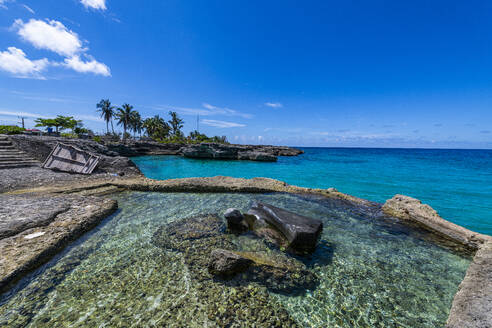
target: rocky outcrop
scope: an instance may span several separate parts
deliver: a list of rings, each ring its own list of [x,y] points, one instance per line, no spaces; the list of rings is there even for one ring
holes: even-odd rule
[[[233,252],[227,250],[221,249],[214,249],[210,254],[210,261],[208,267],[209,272],[215,275],[228,276],[237,274],[246,271],[254,262],[247,258],[241,256]]]
[[[231,160],[275,161],[277,160],[277,156],[295,156],[303,153],[303,151],[293,148],[287,147],[265,146],[239,145],[208,143],[203,143],[199,144],[189,145],[182,148],[181,152],[185,157],[210,159]]]
[[[253,150],[240,146],[223,144],[205,143],[201,144],[191,145],[182,148],[181,152],[185,157],[209,159],[232,160],[242,160],[265,161],[276,161],[278,156],[263,151]]]
[[[319,220],[302,216],[292,212],[267,204],[256,202],[247,213],[246,218],[251,228],[257,233],[265,237],[273,239],[280,246],[285,247],[290,251],[300,254],[312,253],[315,249],[323,228],[323,223]]]
[[[473,260],[468,269],[464,279],[459,286],[458,291],[455,295],[447,322],[446,328],[483,328],[492,327],[492,241],[481,246],[481,247],[474,256]]]
[[[0,290],[29,271],[46,262],[54,255],[85,232],[96,226],[99,222],[117,209],[117,201],[95,197],[84,197],[72,195],[68,196],[30,197],[23,195],[0,195],[0,208],[7,209],[8,213],[2,213],[2,222],[0,226]]]
[[[441,218],[435,210],[427,204],[423,204],[420,200],[408,196],[400,195],[395,195],[394,197],[386,201],[382,208],[383,212],[389,215],[418,224],[426,229],[466,246],[476,251],[483,244],[489,241],[492,242],[492,237],[474,232],[455,224]]]
[[[58,142],[68,144],[101,157],[96,172],[105,172],[114,173],[123,172],[127,174],[140,174],[138,167],[126,157],[149,155],[181,155],[191,158],[197,158],[227,160],[277,161],[277,156],[296,156],[304,152],[301,150],[284,146],[240,145],[209,143],[194,144],[174,143],[161,143],[149,140],[145,141],[128,140],[124,143],[107,141],[103,143],[99,143],[92,140],[42,136],[15,135],[10,137],[16,147],[42,162],[44,161]]]

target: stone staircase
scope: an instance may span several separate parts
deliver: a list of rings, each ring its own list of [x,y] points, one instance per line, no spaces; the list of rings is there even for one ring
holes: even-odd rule
[[[41,163],[35,159],[29,156],[25,153],[17,149],[12,143],[7,136],[0,135],[0,169],[14,168],[35,166],[39,167]]]

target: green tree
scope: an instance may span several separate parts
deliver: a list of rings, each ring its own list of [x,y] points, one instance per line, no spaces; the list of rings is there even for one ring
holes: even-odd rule
[[[154,139],[163,139],[169,136],[170,127],[168,123],[162,118],[158,115],[153,116],[155,117],[148,118],[143,121],[143,127],[146,131],[148,136]]]
[[[135,110],[135,111],[132,112],[130,120],[130,126],[134,133],[134,139],[136,133],[139,133],[140,136],[143,128],[143,122],[141,116],[139,112]]]
[[[171,136],[175,137],[176,138],[182,138],[183,136],[181,129],[183,126],[184,121],[180,118],[176,112],[170,111],[169,114],[171,116],[171,120],[167,121],[170,125],[171,131]]]
[[[72,117],[70,116],[66,116],[58,115],[56,118],[52,119],[47,119],[39,118],[34,121],[38,124],[36,124],[36,127],[47,127],[45,128],[55,127],[55,130],[57,133],[66,129],[72,129],[72,130],[78,125],[76,124],[81,124],[81,121],[76,120]]]
[[[122,107],[117,109],[117,112],[115,116],[117,117],[118,121],[117,125],[123,125],[124,132],[123,135],[123,140],[126,140],[127,136],[128,136],[127,131],[128,127],[130,127],[132,115],[133,115],[133,106],[130,105],[126,103],[122,105]]]
[[[109,133],[109,122],[111,122],[112,132],[114,135],[114,130],[113,123],[112,119],[115,114],[114,111],[115,107],[113,106],[112,105],[109,99],[101,99],[101,101],[95,106],[99,109],[97,111],[101,113],[101,117],[105,120],[107,127],[107,133]]]

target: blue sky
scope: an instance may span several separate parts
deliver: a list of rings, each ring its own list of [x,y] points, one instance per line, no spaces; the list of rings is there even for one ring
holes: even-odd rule
[[[470,148],[492,148],[492,2],[485,1],[200,1],[59,0],[0,0],[0,124],[14,124],[20,115],[28,117],[27,125],[32,126],[34,117],[48,117],[60,114],[77,116],[98,133],[106,127],[96,113],[95,104],[102,98],[108,98],[115,104],[131,103],[144,117],[156,115],[166,116],[169,110],[177,110],[185,120],[185,133],[196,128],[196,114],[200,114],[200,131],[212,135],[226,135],[231,142],[281,144],[297,146]]]

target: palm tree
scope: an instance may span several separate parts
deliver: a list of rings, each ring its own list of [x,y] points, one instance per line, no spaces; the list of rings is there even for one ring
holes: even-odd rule
[[[143,122],[143,127],[146,131],[148,136],[152,138],[157,138],[162,139],[168,136],[170,128],[167,122],[162,118],[158,115],[153,116],[155,117],[145,119]]]
[[[171,127],[171,133],[174,137],[178,137],[182,136],[181,128],[183,127],[183,121],[178,115],[176,112],[170,111],[169,114],[171,116],[171,120],[168,121]]]
[[[123,125],[124,132],[123,136],[123,140],[126,140],[127,130],[127,129],[130,125],[131,119],[133,115],[133,106],[130,105],[125,103],[121,107],[117,109],[118,111],[115,116],[118,118],[118,125]]]
[[[142,127],[143,129],[143,124],[140,113],[139,112],[135,110],[134,112],[133,110],[130,120],[130,126],[134,133],[134,140],[135,138],[135,134],[138,132],[141,136]]]
[[[99,109],[97,111],[101,113],[101,117],[106,121],[107,129],[107,133],[109,133],[109,129],[108,125],[111,121],[112,131],[114,135],[114,130],[112,118],[115,115],[114,110],[115,107],[111,105],[111,102],[107,99],[101,99],[101,101],[95,106]]]

